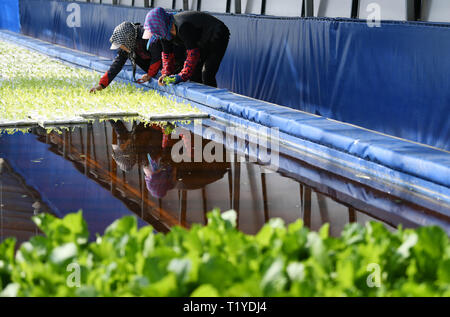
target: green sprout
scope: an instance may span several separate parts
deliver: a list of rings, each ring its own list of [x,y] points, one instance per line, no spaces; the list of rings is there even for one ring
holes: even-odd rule
[[[48,121],[57,120],[74,120],[84,113],[97,112],[135,112],[140,114],[144,119],[154,115],[167,114],[200,113],[200,111],[188,104],[180,103],[160,95],[156,91],[150,90],[146,91],[131,84],[116,82],[111,83],[108,88],[94,94],[89,93],[89,89],[98,83],[99,74],[93,71],[69,66],[49,57],[8,42],[0,41],[0,96],[0,120],[9,121],[27,120],[32,115]]]
[[[164,84],[167,85],[175,84],[176,82],[176,78],[174,77],[166,76],[163,80]]]

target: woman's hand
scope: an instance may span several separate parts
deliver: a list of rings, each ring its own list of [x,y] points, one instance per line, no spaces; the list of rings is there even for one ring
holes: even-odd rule
[[[147,74],[143,75],[139,80],[138,78],[137,83],[141,84],[149,81],[151,77]]]
[[[160,86],[171,85],[175,85],[181,82],[182,82],[181,76],[177,75],[172,75],[170,76],[161,76],[158,81],[158,83]]]
[[[159,85],[161,86],[165,86],[164,79],[168,76],[161,75],[163,76],[159,77],[158,82]]]
[[[90,89],[90,93],[97,93],[95,92],[100,91],[104,89],[103,86],[99,85],[96,86]]]

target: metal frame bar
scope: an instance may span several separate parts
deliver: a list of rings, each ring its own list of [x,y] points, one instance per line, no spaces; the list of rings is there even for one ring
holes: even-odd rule
[[[408,0],[407,3],[407,20],[410,21],[420,21],[422,18],[422,0]]]
[[[359,12],[359,6],[360,4],[359,0],[354,0],[352,1],[351,18],[355,19],[358,18]]]
[[[230,170],[229,168],[227,175],[228,173],[228,178],[229,196],[229,204],[230,202],[229,208],[232,209],[233,207],[233,178],[231,166],[230,165]]]
[[[300,209],[299,207],[300,211],[300,216],[301,218],[302,207],[303,209],[304,193],[304,188],[302,184],[300,183],[299,182],[299,187],[300,201],[300,205],[299,203]]]
[[[241,14],[242,12],[242,5],[241,0],[235,0],[235,13],[237,14]]]
[[[326,202],[326,198],[321,194],[317,192],[316,193],[317,199],[319,210],[319,211],[321,218],[323,224],[328,223],[330,224],[330,231],[331,229],[331,223],[329,219],[329,214],[328,207]]]
[[[230,13],[231,7],[231,0],[227,0],[226,7],[226,13]]]
[[[111,158],[109,148],[110,145],[108,139],[108,134],[107,130],[106,121],[103,121],[104,130],[105,136],[106,152],[107,156],[108,169],[108,173],[111,173]]]
[[[114,195],[118,194],[117,193],[117,164],[114,159],[112,159],[110,160],[111,164],[111,169],[110,167],[111,173],[111,193]],[[115,130],[113,129],[111,129],[112,133],[112,140],[111,144],[117,144],[117,134]]]
[[[91,143],[91,139],[89,131],[89,123],[86,128],[86,143],[85,162],[85,174],[86,176],[89,175],[89,163],[91,160],[91,147],[92,147]]]
[[[187,225],[186,221],[187,213],[187,190],[180,190],[179,192],[180,200],[179,205],[180,225],[184,226],[185,228]]]
[[[241,173],[241,164],[238,160],[237,153],[235,156],[234,166],[234,170],[233,191],[233,202],[232,209],[236,211],[237,215],[237,219],[236,224],[237,224],[237,228],[239,228],[239,221],[240,201],[240,193]]]
[[[422,17],[422,0],[407,0],[407,21],[421,21]],[[314,0],[298,0],[303,2],[302,3],[301,17],[314,17]],[[351,18],[356,19],[358,18],[359,12],[360,0],[352,0]],[[242,14],[242,4],[241,0],[235,0],[235,14]],[[144,8],[154,7],[154,0],[144,0]],[[266,0],[262,0],[261,5],[261,10],[260,14],[265,16],[266,12]],[[227,0],[226,5],[226,13],[231,13],[231,0]],[[189,10],[189,4],[188,0],[183,0],[183,10],[185,11]],[[197,0],[197,11],[201,11],[201,0]],[[120,5],[120,0],[112,0],[112,5]],[[172,0],[172,9],[175,10],[176,6],[176,0]],[[132,0],[131,6],[135,7],[135,0]],[[91,2],[91,0],[86,0],[87,4]],[[100,0],[99,3],[102,4],[103,0]]]
[[[96,150],[95,141],[95,137],[94,128],[92,124],[90,124],[90,129],[92,141],[92,150],[95,162],[96,160],[97,162]]]
[[[421,0],[415,0],[414,4],[415,6],[415,21],[421,21],[422,19],[422,15],[423,1]]]
[[[267,187],[265,173],[262,171],[260,174],[261,178],[262,192],[263,198],[263,202],[264,218],[266,223],[268,222],[270,217],[269,214],[268,200],[267,191]]]
[[[206,187],[202,187],[201,191],[202,195],[202,204],[204,216],[204,223],[206,226],[207,222],[207,215],[208,211],[207,206],[207,200]]]
[[[145,187],[143,179],[142,171],[139,165],[139,163],[137,168],[138,172],[139,184],[140,195],[141,205],[140,203],[141,211],[141,219],[144,219],[144,211],[145,207],[144,196]]]
[[[313,0],[302,0],[302,4],[301,17],[310,17],[314,16],[314,4]]]
[[[266,13],[265,14],[266,8],[266,0],[262,0],[261,7],[261,15],[265,15]]]
[[[68,131],[66,130],[64,130],[63,145],[63,156],[66,160],[68,156],[68,150],[67,150],[69,147],[68,142],[69,144],[68,139]]]
[[[306,227],[311,228],[311,209],[312,191],[310,187],[305,186],[304,190],[303,211],[304,209],[303,220]]]
[[[349,219],[349,223],[355,223],[356,221],[356,212],[354,208],[350,207],[348,209]]]

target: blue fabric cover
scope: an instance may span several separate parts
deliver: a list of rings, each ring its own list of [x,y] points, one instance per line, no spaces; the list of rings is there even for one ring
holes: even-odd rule
[[[10,30],[16,32],[20,32],[20,28],[19,5],[19,0],[0,0],[0,29],[5,29]]]

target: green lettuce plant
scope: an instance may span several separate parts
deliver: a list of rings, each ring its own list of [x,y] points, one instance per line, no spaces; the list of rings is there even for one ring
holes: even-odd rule
[[[446,233],[438,227],[425,227],[417,229],[400,229],[392,233],[379,223],[368,222],[365,227],[357,224],[348,224],[339,237],[329,237],[327,224],[318,232],[313,232],[304,226],[301,220],[287,226],[279,219],[273,219],[254,236],[244,234],[236,229],[236,214],[233,210],[222,214],[215,209],[208,217],[207,226],[194,225],[188,230],[176,226],[167,234],[155,233],[151,225],[138,229],[136,218],[129,216],[116,221],[108,227],[102,236],[98,235],[96,241],[88,242],[89,233],[81,212],[59,219],[45,213],[32,218],[45,235],[34,237],[20,246],[15,254],[15,239],[7,239],[0,246],[0,287],[3,296],[450,296],[450,245]]]
[[[95,71],[69,66],[44,55],[4,41],[0,41],[0,121],[15,120],[27,120],[30,114],[50,120],[77,118],[81,113],[100,112],[136,112],[148,119],[151,115],[164,114],[191,113],[199,113],[199,110],[187,104],[179,103],[162,96],[151,90],[146,91],[131,84],[114,82],[106,89],[91,95],[88,90],[97,83],[99,75]]]

